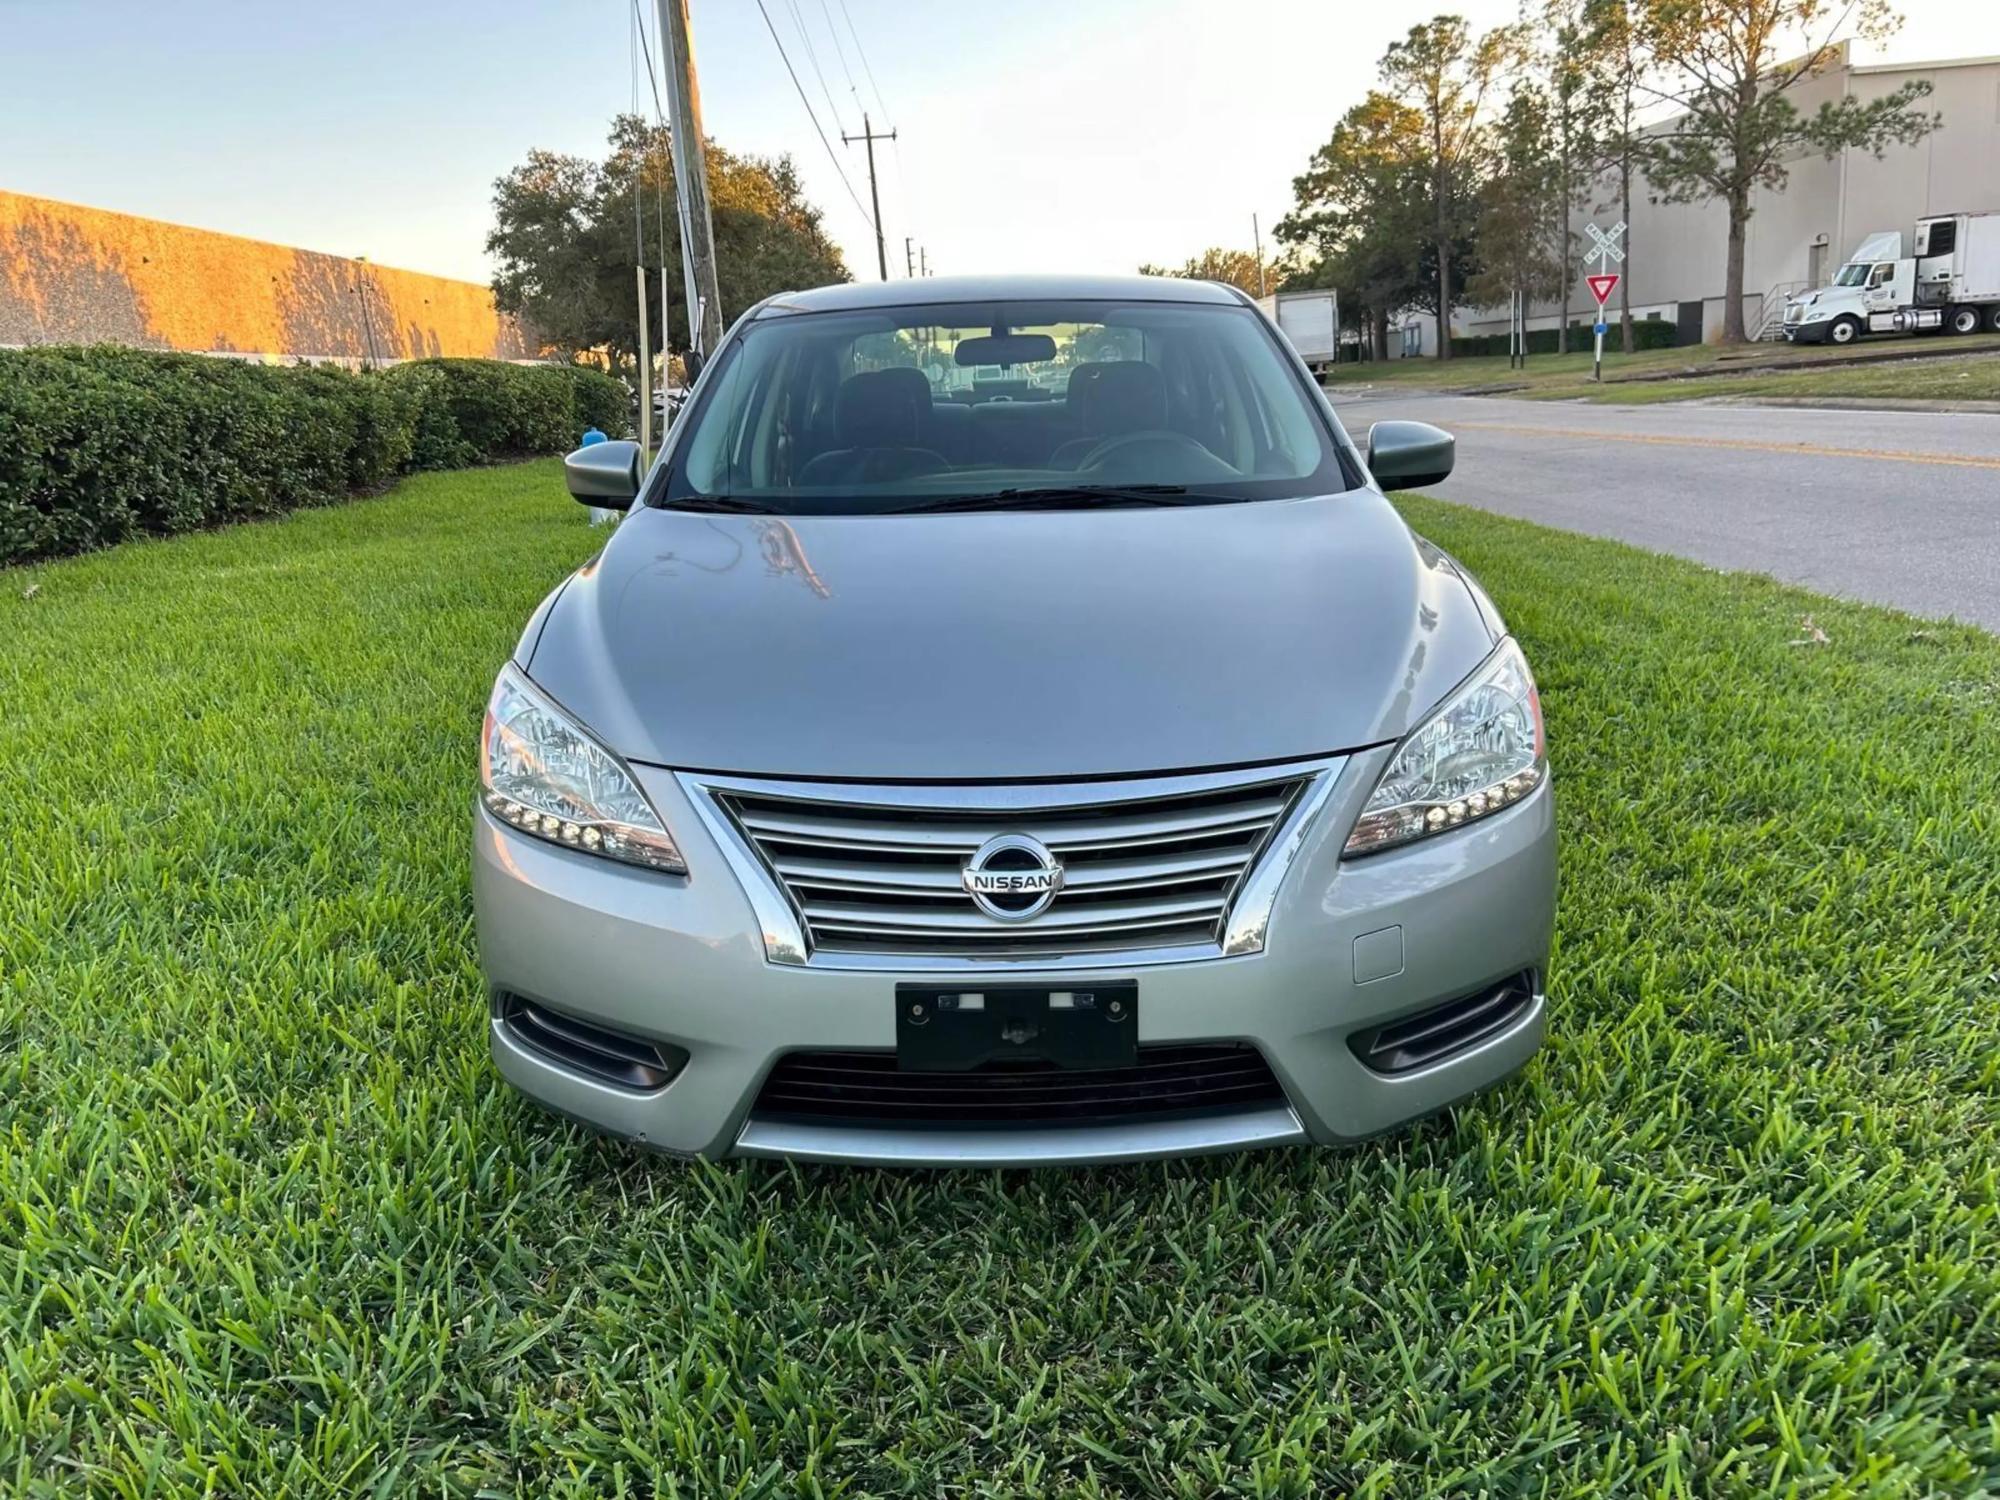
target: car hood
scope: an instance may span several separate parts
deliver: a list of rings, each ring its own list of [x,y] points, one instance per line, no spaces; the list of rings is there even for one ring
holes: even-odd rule
[[[1399,738],[1488,653],[1495,637],[1452,561],[1412,535],[1382,496],[1365,489],[1316,499],[1176,508],[791,518],[634,510],[599,556],[567,582],[524,662],[534,680],[627,759],[677,768],[813,778],[1007,780],[1136,774],[1306,757]]]

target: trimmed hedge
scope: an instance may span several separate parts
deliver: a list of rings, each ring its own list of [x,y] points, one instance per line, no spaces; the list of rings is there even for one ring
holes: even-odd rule
[[[335,367],[286,367],[110,346],[0,349],[0,565],[78,552],[145,535],[164,535],[336,501],[381,488],[400,473],[567,451],[592,424],[617,435],[628,427],[628,397],[622,382],[588,368],[429,359],[358,375]]]
[[[1677,325],[1671,321],[1656,317],[1633,320],[1635,350],[1670,348],[1676,345]],[[1452,354],[1469,356],[1506,355],[1509,351],[1508,334],[1502,333],[1469,337],[1453,337]],[[1558,330],[1553,327],[1529,330],[1527,344],[1529,354],[1556,353],[1558,348]],[[1593,323],[1587,321],[1570,325],[1570,352],[1591,349],[1593,342]],[[1608,319],[1610,330],[1606,335],[1607,352],[1620,350],[1619,325],[1615,316]]]

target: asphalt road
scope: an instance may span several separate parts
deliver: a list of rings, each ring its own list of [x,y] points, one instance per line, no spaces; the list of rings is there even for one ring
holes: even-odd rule
[[[1335,398],[1343,421],[1359,443],[1373,421],[1394,418],[1428,421],[1458,437],[1456,473],[1434,493],[1456,502],[1681,555],[1717,567],[1766,573],[1822,592],[1893,606],[1926,617],[1953,617],[2000,631],[2000,416],[1679,404],[1627,407],[1396,392]]]

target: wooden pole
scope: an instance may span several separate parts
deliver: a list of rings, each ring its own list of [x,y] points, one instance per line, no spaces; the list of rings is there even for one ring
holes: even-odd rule
[[[669,100],[671,141],[693,348],[705,358],[719,345],[723,332],[699,96],[686,0],[657,0],[661,34],[665,40],[665,69]]]

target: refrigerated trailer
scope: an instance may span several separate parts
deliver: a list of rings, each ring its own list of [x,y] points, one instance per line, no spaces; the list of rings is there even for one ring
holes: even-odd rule
[[[1258,299],[1258,305],[1288,339],[1308,366],[1317,372],[1336,361],[1339,338],[1339,321],[1336,293],[1331,290],[1301,290],[1281,292]]]
[[[1930,216],[1916,222],[1911,255],[1904,256],[1901,232],[1878,232],[1864,239],[1828,287],[1796,296],[1786,306],[1782,325],[1788,341],[1846,344],[1865,334],[1943,330],[1964,334],[1985,328],[2000,332],[2000,212]]]

